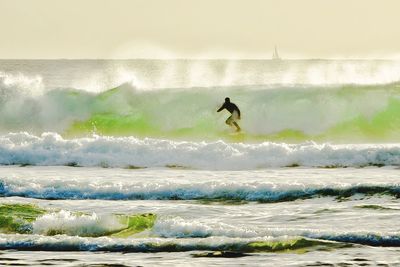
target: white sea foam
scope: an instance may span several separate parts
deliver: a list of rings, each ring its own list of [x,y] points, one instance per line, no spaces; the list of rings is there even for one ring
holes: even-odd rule
[[[49,235],[60,234],[84,236],[96,236],[105,235],[111,232],[123,229],[124,225],[119,222],[115,216],[98,216],[95,212],[89,215],[85,214],[77,214],[69,211],[61,210],[61,211],[49,213],[39,217],[33,222],[33,234]]]
[[[166,218],[162,218],[157,220],[153,228],[153,232],[159,236],[168,238],[175,237],[182,238],[197,237],[222,236],[236,238],[249,238],[264,237],[269,235],[261,233],[253,229],[248,229],[245,227],[238,227],[224,223],[209,223],[190,220],[186,220],[180,217],[168,217]]]
[[[37,136],[26,133],[16,133],[0,136],[0,164],[4,165],[17,164],[46,165],[64,165],[122,167],[134,166],[139,167],[152,167],[181,166],[191,168],[219,170],[229,169],[234,170],[289,166],[330,167],[359,167],[371,165],[400,165],[400,144],[360,145],[336,145],[311,143],[297,144],[291,144],[267,142],[256,144],[232,143],[226,143],[222,141],[212,142],[183,142],[155,139],[140,139],[132,137],[105,137],[97,136],[68,140],[55,133],[47,133]]]
[[[154,168],[150,169],[136,170],[104,168],[86,168],[54,167],[39,166],[22,168],[17,166],[0,167],[0,194],[7,197],[16,196],[43,199],[96,199],[119,200],[174,200],[178,199],[187,200],[197,199],[274,202],[289,201],[299,199],[317,198],[321,196],[328,196],[339,197],[343,195],[351,196],[357,194],[385,194],[389,196],[396,196],[399,190],[397,170],[391,167],[381,168],[354,169],[350,168],[327,169],[294,168],[274,169],[268,169],[253,171],[219,171],[179,170]]]
[[[351,242],[352,238],[357,243],[363,243],[379,244],[379,242],[396,242],[400,244],[400,231],[370,231],[363,229],[358,229],[347,230],[343,227],[336,229],[325,230],[313,229],[308,229],[300,226],[292,227],[283,225],[280,227],[265,227],[259,226],[254,228],[244,225],[233,225],[226,223],[218,222],[211,220],[203,220],[203,221],[184,219],[180,217],[173,217],[169,217],[159,218],[153,228],[153,233],[160,237],[169,238],[177,237],[180,238],[198,238],[215,237],[242,238],[246,239],[251,238],[281,238],[287,236],[299,236],[316,239],[320,239],[336,241]]]

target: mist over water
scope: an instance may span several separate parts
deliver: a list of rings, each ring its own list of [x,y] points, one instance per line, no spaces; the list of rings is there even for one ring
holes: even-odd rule
[[[129,83],[137,88],[150,90],[158,89],[205,87],[221,87],[259,85],[263,86],[276,85],[294,86],[299,85],[347,85],[352,84],[367,85],[386,84],[400,81],[400,60],[284,60],[280,61],[268,60],[155,60],[137,59],[139,60],[1,60],[0,77],[7,80],[6,84],[19,83],[40,79],[46,89],[62,88],[77,89],[93,92],[102,92],[119,86],[124,83]]]

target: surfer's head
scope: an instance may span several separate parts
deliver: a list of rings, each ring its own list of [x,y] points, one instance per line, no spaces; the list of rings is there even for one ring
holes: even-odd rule
[[[230,102],[230,98],[228,97],[227,97],[224,99],[226,100],[224,101],[229,103]]]

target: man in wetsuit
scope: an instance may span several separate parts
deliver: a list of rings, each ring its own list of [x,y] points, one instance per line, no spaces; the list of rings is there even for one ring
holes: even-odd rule
[[[230,102],[230,98],[227,97],[226,96],[224,104],[216,111],[219,112],[223,110],[223,109],[227,109],[232,115],[226,120],[226,124],[232,126],[232,123],[236,128],[237,130],[235,131],[239,132],[241,129],[236,121],[239,120],[240,120],[240,111],[238,107],[234,103]]]

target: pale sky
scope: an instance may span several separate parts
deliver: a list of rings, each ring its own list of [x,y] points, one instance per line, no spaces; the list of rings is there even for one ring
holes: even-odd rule
[[[400,57],[400,0],[0,0],[0,58],[246,58],[270,58],[274,45],[277,45],[282,58],[381,58]]]

